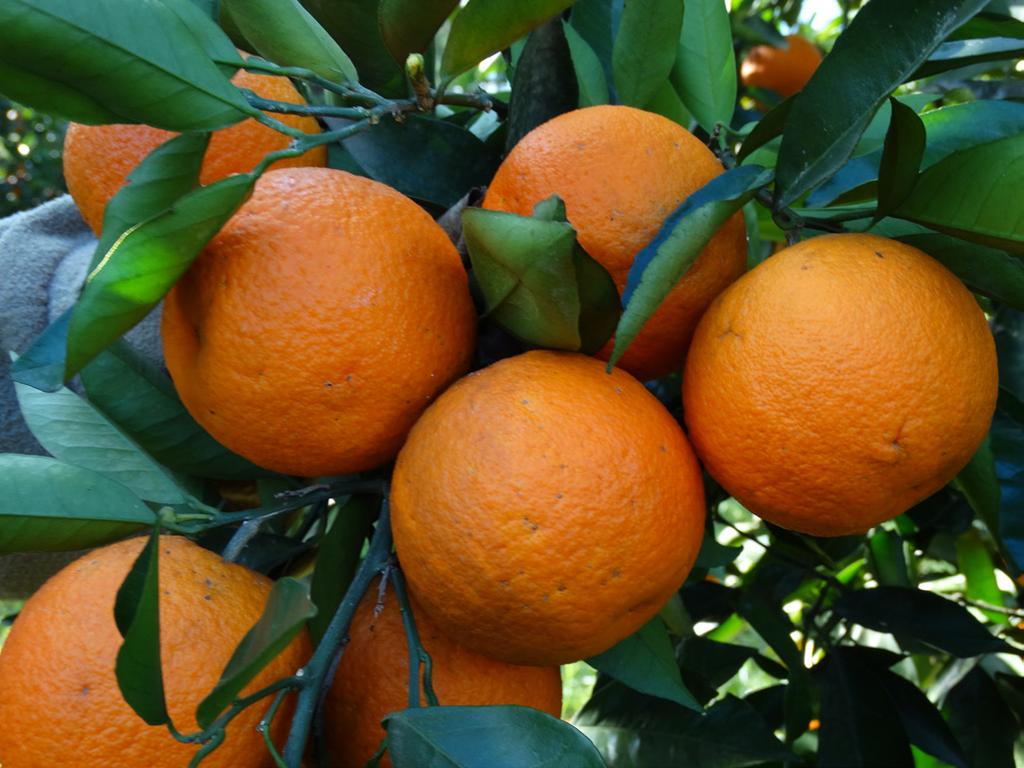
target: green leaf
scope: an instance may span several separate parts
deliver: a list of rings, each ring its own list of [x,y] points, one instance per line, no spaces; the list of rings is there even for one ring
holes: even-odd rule
[[[388,715],[384,722],[388,735],[388,749],[395,768],[477,768],[485,763],[488,768],[605,768],[600,755],[591,743],[572,725],[533,709],[516,706],[458,707],[439,706],[404,710]]]
[[[1013,768],[1017,765],[1014,756],[1014,744],[1019,728],[1012,711],[1007,705],[993,681],[980,666],[976,666],[962,678],[946,697],[944,705],[950,725],[967,755],[967,765],[971,768]]]
[[[911,743],[930,755],[935,756],[954,768],[967,768],[961,748],[942,715],[919,688],[904,678],[888,670],[876,667],[873,671],[895,708],[898,716]]]
[[[684,683],[700,703],[705,704],[718,696],[718,689],[732,678],[747,661],[758,656],[757,652],[754,648],[715,641],[705,637],[691,636],[685,638],[679,645],[676,655]]]
[[[881,219],[897,208],[909,195],[915,185],[925,148],[926,134],[924,125],[914,110],[895,99],[891,99],[891,121],[886,136],[879,169],[876,218]]]
[[[648,104],[671,72],[679,50],[684,6],[676,0],[632,0],[624,5],[612,53],[612,69],[614,83],[619,103],[642,108]],[[691,0],[696,3],[703,0]]]
[[[529,344],[556,349],[597,351],[610,335],[618,310],[617,291],[608,273],[589,257],[577,243],[575,230],[564,219],[564,206],[559,217],[542,219],[541,212],[553,199],[539,203],[533,218],[502,212],[471,208],[463,212],[463,229],[474,275],[484,297],[488,313],[499,325]]]
[[[844,619],[878,631],[891,633],[899,638],[914,639],[957,657],[966,658],[988,653],[1004,652],[1011,649],[1004,641],[993,635],[964,607],[931,592],[892,586],[883,586],[872,589],[858,590],[846,593],[834,605],[835,613]]]
[[[615,365],[670,291],[684,276],[705,246],[730,216],[736,213],[753,196],[754,192],[771,181],[771,171],[754,165],[737,167],[714,178],[686,199],[681,206],[668,216],[654,239],[637,254],[630,270],[623,298],[624,311],[616,329],[614,348],[608,364]]]
[[[937,230],[1024,255],[1024,221],[1016,202],[1017,191],[1024,185],[1024,133],[953,153],[921,174],[911,194],[892,215],[929,226]]]
[[[786,121],[776,174],[778,204],[787,206],[832,175],[849,158],[871,117],[897,86],[905,80],[949,33],[981,8],[986,0],[916,0],[912,3],[869,2],[858,12],[803,90],[796,96]]]
[[[859,651],[863,649],[836,646],[831,650],[824,664],[821,687],[821,729],[819,735],[818,767],[823,768],[876,768],[883,765],[889,768],[915,768],[908,738],[901,724],[898,712],[879,683],[872,667],[865,663]]]
[[[868,546],[875,575],[880,585],[907,587],[912,586],[908,572],[903,539],[896,531],[878,527],[868,538]]]
[[[459,4],[458,0],[381,0],[379,7],[379,26],[385,44],[396,61],[404,66],[407,55],[411,53],[424,53],[442,24]]]
[[[358,83],[358,73],[350,58],[309,12],[296,0],[221,0],[221,13],[228,16],[230,20],[259,54],[281,65],[307,68],[333,82]]]
[[[671,81],[666,79],[657,90],[646,106],[645,110],[661,115],[688,129],[693,121],[693,118],[683,103]]]
[[[535,128],[548,120],[577,107],[579,99],[569,46],[566,40],[561,20],[555,18],[539,26],[529,34],[516,65],[507,123],[506,151],[511,150],[520,139]]]
[[[240,53],[226,32],[222,29],[214,15],[213,0],[168,0],[158,0],[169,10],[179,17],[184,24],[194,36],[206,55],[214,62],[225,77],[231,78],[244,63]]]
[[[787,117],[793,103],[793,97],[789,97],[778,104],[762,117],[746,137],[737,155],[737,160],[741,163],[756,150],[764,146],[782,134]]]
[[[967,584],[966,594],[969,599],[997,606],[1003,606],[1003,596],[996,579],[996,569],[987,545],[976,530],[972,529],[956,538],[957,562],[960,572],[964,574]],[[1010,623],[1009,618],[1003,613],[981,609],[989,622],[1006,625]],[[998,513],[998,505],[995,511]]]
[[[989,37],[981,39],[963,39],[946,42],[937,47],[934,52],[922,66],[909,79],[917,79],[930,76],[950,70],[986,62],[1005,61],[1019,58],[1024,55],[1024,43],[1020,38],[1006,37]]]
[[[518,0],[514,4],[503,0],[471,0],[468,4],[455,16],[442,57],[441,68],[443,78],[451,78],[463,72],[489,56],[501,50],[550,18],[563,11],[572,4],[572,0]]]
[[[124,640],[118,652],[115,667],[118,684],[124,699],[148,725],[162,725],[171,722],[165,703],[161,662],[159,600],[159,527],[157,526],[147,544],[142,549],[117,594],[114,610],[115,620]]]
[[[118,341],[82,369],[81,378],[90,401],[138,444],[162,464],[178,472],[195,476],[228,479],[257,477],[268,473],[224,447],[208,434],[189,414],[181,402],[167,374],[124,342]]]
[[[569,23],[594,52],[604,73],[606,84],[610,90],[613,86],[612,57],[614,44],[625,0],[576,0],[572,7]]]
[[[124,537],[154,523],[154,513],[126,487],[95,472],[48,457],[0,454],[0,555],[15,552],[72,550],[102,545]]]
[[[660,617],[655,616],[636,632],[600,655],[587,659],[587,663],[619,680],[637,691],[669,700],[698,711],[703,708],[684,685],[675,658],[674,650],[664,623]]]
[[[576,720],[580,728],[594,743],[604,757],[608,768],[637,768],[641,766],[685,766],[689,768],[743,768],[788,760],[791,755],[756,710],[744,701],[728,695],[708,709],[703,715],[675,704],[645,697],[617,683],[599,686]]]
[[[712,529],[705,529],[701,546],[694,567],[707,569],[725,566],[734,561],[742,551],[742,546],[726,546],[721,544],[715,539]]]
[[[404,97],[406,93],[406,82],[402,67],[397,64],[385,45],[378,18],[380,0],[300,0],[303,5],[350,57],[359,73],[361,83],[381,94],[390,97]]]
[[[338,508],[332,524],[320,541],[310,592],[312,601],[317,608],[317,613],[309,622],[310,635],[314,643],[319,642],[342,600],[356,570],[364,543],[371,530],[377,507],[369,496],[353,496]]]
[[[187,269],[205,246],[249,196],[257,177],[252,174],[237,174],[192,191],[179,199],[172,207],[129,230],[111,246],[87,277],[81,294],[72,314],[68,334],[67,376],[73,374],[148,314]]]
[[[119,429],[85,400],[65,388],[51,393],[43,392],[17,382],[15,389],[22,414],[32,433],[43,447],[58,459],[102,474],[120,483],[143,499],[162,504],[179,504],[185,502],[185,495],[168,474]]]
[[[423,116],[409,116],[403,123],[387,120],[344,141],[345,148],[366,175],[392,187],[412,198],[434,204],[446,209],[458,202],[471,187],[487,185],[498,167],[500,149],[486,144],[465,128],[445,121]],[[349,123],[328,118],[328,126],[340,129]]]
[[[609,100],[609,90],[604,70],[597,55],[589,44],[571,24],[563,22],[564,32],[569,48],[574,71],[576,75],[580,107],[607,104]]]
[[[94,0],[86,4],[75,0],[9,0],[0,6],[0,91],[11,98],[47,112],[83,123],[146,123],[172,131],[213,130],[236,122],[255,112],[212,60],[201,42],[219,34],[214,22],[193,8],[173,8],[188,4],[188,0],[140,3],[135,0]],[[203,29],[194,34],[182,17],[205,20]]]
[[[968,464],[957,476],[956,484],[965,495],[978,516],[993,534],[998,533],[998,519],[1000,500],[1000,488],[995,466],[995,459],[991,446],[991,439],[987,436]]]
[[[729,125],[736,105],[737,86],[736,65],[729,14],[723,3],[716,0],[686,0],[677,59],[672,70],[672,81],[686,106],[703,128],[710,133],[717,124]]]
[[[262,615],[238,645],[212,692],[197,707],[196,719],[201,728],[209,727],[216,717],[234,701],[248,684],[276,657],[281,653],[302,630],[307,620],[316,614],[317,610],[309,597],[309,588],[305,583],[287,576],[274,583]]]
[[[12,380],[43,391],[51,392],[59,389],[64,381],[68,329],[72,311],[69,307],[36,337],[22,355],[12,362],[10,370]]]

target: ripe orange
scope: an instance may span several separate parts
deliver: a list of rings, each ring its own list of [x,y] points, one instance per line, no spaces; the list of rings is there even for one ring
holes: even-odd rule
[[[524,137],[503,162],[488,188],[483,207],[528,216],[537,203],[557,193],[566,203],[567,216],[585,250],[608,270],[622,294],[635,256],[659,231],[665,219],[692,193],[724,170],[710,150],[681,126],[659,115],[623,106],[597,106],[566,113],[547,122]],[[744,271],[746,260],[746,237],[741,213],[736,215],[718,232],[630,346],[619,365],[642,380],[659,377],[681,367],[689,340],[700,316],[712,299]],[[599,355],[606,360],[612,349],[610,342]]]
[[[232,218],[166,298],[162,324],[165,360],[179,394],[191,414],[218,440],[255,463],[280,472],[306,476],[353,473],[378,466],[394,457],[412,424],[433,397],[468,368],[475,339],[475,313],[461,259],[447,236],[423,209],[388,186],[337,170],[302,168],[271,171],[261,178],[251,199]]]
[[[344,654],[326,702],[325,725],[331,765],[335,768],[362,768],[376,752],[385,732],[381,724],[386,715],[408,707],[409,669],[407,641],[398,602],[390,592],[385,597],[383,608],[376,616],[377,589],[370,589],[356,612]],[[469,651],[441,633],[410,596],[420,642],[432,658],[433,686],[441,705],[483,705],[512,704],[537,708],[555,717],[560,717],[562,695],[560,673],[558,667],[528,667],[506,664]],[[391,760],[386,756],[381,764],[388,768]],[[425,694],[421,693],[421,703],[425,703]]]
[[[776,525],[816,535],[856,534],[900,514],[950,481],[972,456],[988,429],[998,391],[995,347],[983,313],[965,287],[940,264],[913,247],[873,235],[847,234],[815,237],[769,258],[723,293],[706,313],[696,332],[685,369],[683,390],[686,419],[694,447],[709,472],[748,509]]]
[[[741,63],[740,76],[743,85],[772,91],[785,99],[798,92],[804,87],[821,63],[822,57],[816,46],[799,35],[790,35],[786,37],[788,44],[787,48],[779,48],[767,45],[759,45],[752,48]]]
[[[176,742],[165,727],[150,726],[140,719],[123,699],[116,680],[115,661],[122,640],[112,615],[117,592],[146,540],[137,538],[95,550],[63,569],[30,598],[14,624],[0,657],[0,763],[6,768],[145,766],[152,768],[180,768],[189,762],[197,747]],[[159,566],[161,643],[164,684],[168,710],[176,727],[184,733],[196,733],[195,708],[216,684],[235,647],[261,615],[272,584],[265,577],[232,564],[180,537],[162,536]],[[256,727],[269,705],[269,700],[244,711],[229,725],[225,742],[202,763],[213,768],[260,768],[274,765]],[[296,671],[310,656],[309,640],[303,632],[245,689],[248,694]],[[282,743],[291,716],[282,709],[273,723],[275,740]]]
[[[127,181],[128,176],[148,154],[176,134],[146,125],[122,124],[91,126],[71,123],[66,134],[63,153],[63,169],[68,189],[86,222],[97,235],[101,232],[105,206]],[[205,185],[234,174],[249,172],[270,152],[288,148],[291,138],[250,118],[213,133],[201,168],[200,183]],[[302,97],[286,78],[254,74],[240,70],[231,80],[237,87],[250,90],[263,98],[293,103],[303,103]],[[325,166],[327,162],[327,147],[319,146],[298,157],[279,160],[272,167]],[[282,122],[307,133],[321,132],[315,118],[291,115],[273,115]]]
[[[534,351],[499,362],[456,383],[427,410],[412,431],[396,462],[391,496],[395,545],[412,589],[431,618],[445,632],[473,650],[511,663],[545,665],[564,663],[598,654],[644,625],[682,584],[694,561],[701,541],[704,519],[702,475],[680,426],[646,388],[621,369],[606,374],[604,363],[579,354]]]

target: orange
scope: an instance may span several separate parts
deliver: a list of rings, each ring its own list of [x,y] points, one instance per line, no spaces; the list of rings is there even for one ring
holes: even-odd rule
[[[604,363],[580,354],[534,351],[501,361],[454,384],[420,419],[400,453],[394,471],[391,496],[395,545],[412,590],[439,628],[473,650],[510,663],[553,665],[599,654],[644,625],[679,588],[691,568],[700,545],[705,514],[701,472],[681,428],[664,407],[641,383],[620,369],[606,374]]]
[[[270,171],[258,181],[252,198],[232,218],[166,298],[162,326],[166,364],[186,408],[218,441],[266,469],[303,476],[346,474],[373,468],[393,458],[416,418],[436,394],[469,368],[475,337],[475,313],[461,259],[447,236],[423,209],[388,186],[334,169],[299,168]]]
[[[565,202],[568,218],[585,250],[608,270],[622,295],[634,257],[655,237],[666,218],[691,194],[724,170],[709,149],[681,126],[659,115],[624,106],[597,106],[566,113],[545,123],[524,137],[501,164],[486,194],[483,207],[528,216],[537,203],[557,193]],[[680,369],[690,337],[701,314],[714,297],[745,270],[746,237],[741,213],[736,215],[717,233],[630,346],[618,365],[644,381]],[[599,355],[606,360],[611,351],[611,341]]]
[[[785,38],[789,46],[781,48],[766,45],[759,45],[752,48],[741,63],[740,72],[741,83],[745,86],[769,90],[784,98],[788,97],[800,91],[810,79],[821,62],[822,57],[816,46],[799,35],[790,35]]]
[[[398,602],[389,591],[378,614],[376,589],[371,589],[365,596],[356,613],[336,676],[327,698],[324,719],[331,766],[335,768],[362,768],[376,752],[385,733],[381,723],[386,715],[408,707],[409,675],[408,646]],[[557,667],[523,667],[496,661],[468,650],[441,633],[410,595],[415,622],[421,643],[431,657],[433,686],[440,704],[448,706],[519,705],[540,709],[555,717],[560,717],[562,694],[560,672]],[[381,764],[388,768],[391,760],[386,756]],[[427,702],[421,690],[421,705]]]
[[[30,598],[14,624],[0,657],[0,763],[6,768],[145,766],[149,768],[179,768],[189,763],[197,747],[175,741],[166,727],[146,725],[122,698],[115,676],[115,662],[122,640],[114,621],[115,595],[147,539],[137,538],[95,550],[67,566]],[[195,708],[213,688],[239,642],[260,617],[271,588],[269,579],[233,564],[181,537],[163,536],[159,558],[161,649],[166,702],[174,725],[184,733],[196,733]],[[269,699],[242,712],[228,727],[226,740],[202,764],[211,768],[268,768],[274,764],[256,727],[269,705]],[[306,662],[311,649],[304,632],[264,669],[244,692],[249,694],[295,672]],[[275,742],[283,743],[290,716],[283,708],[273,722]]]
[[[68,189],[86,222],[98,236],[101,231],[105,208],[109,201],[126,183],[129,175],[148,154],[176,134],[141,124],[117,124],[90,126],[71,123],[66,134],[63,153],[63,168]],[[213,133],[200,172],[200,183],[205,185],[237,173],[248,173],[270,152],[287,148],[292,140],[288,137],[250,118]],[[286,78],[254,74],[240,69],[231,80],[237,87],[250,90],[263,98],[292,103],[304,103],[299,93]],[[326,146],[312,148],[300,157],[278,160],[271,168],[327,165]],[[320,127],[315,118],[283,114],[273,116],[285,124],[308,133],[320,133]]]
[[[847,234],[815,237],[772,256],[725,291],[706,313],[695,335],[685,369],[683,391],[686,420],[694,447],[709,473],[752,512],[782,527],[817,535],[855,534],[896,516],[948,483],[971,457],[988,430],[997,395],[997,366],[993,340],[982,311],[965,287],[939,263],[913,247],[873,235]]]

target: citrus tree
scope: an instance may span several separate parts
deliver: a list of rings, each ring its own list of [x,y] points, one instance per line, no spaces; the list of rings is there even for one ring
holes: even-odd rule
[[[876,0],[840,3],[836,19],[804,28],[801,0],[356,0],[8,0],[0,5],[0,94],[70,125],[63,155],[68,188],[99,241],[77,302],[25,349],[10,351],[20,413],[47,455],[0,455],[0,555],[89,550],[11,612],[9,637],[0,656],[0,762],[7,768],[46,766],[587,766],[1001,768],[1015,765],[1023,720],[1021,573],[1024,562],[1024,104],[1024,10],[1012,0]],[[154,362],[121,338],[159,307],[164,355]]]

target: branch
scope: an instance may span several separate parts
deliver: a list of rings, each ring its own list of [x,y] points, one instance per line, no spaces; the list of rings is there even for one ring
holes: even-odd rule
[[[438,700],[432,684],[432,659],[420,641],[406,587],[404,577],[398,564],[395,564],[390,573],[404,624],[409,654],[409,707],[415,708],[420,706],[420,669],[423,669],[423,686],[429,706],[438,706]]]

